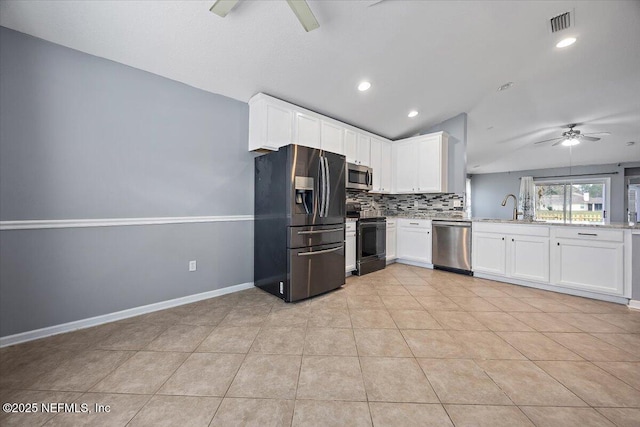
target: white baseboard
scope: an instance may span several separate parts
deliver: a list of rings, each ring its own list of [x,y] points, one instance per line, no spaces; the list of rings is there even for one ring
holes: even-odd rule
[[[628,306],[630,309],[639,310],[640,310],[640,300],[629,300]]]
[[[63,333],[95,326],[140,315],[195,302],[202,300],[220,296],[252,288],[254,285],[252,281],[215,290],[164,301],[107,314],[39,329],[2,337],[0,337],[0,348]]]
[[[435,268],[434,267],[433,264],[418,262],[397,258],[395,262],[401,264],[403,264],[431,269]]]
[[[624,297],[604,294],[557,286],[549,284],[538,283],[534,282],[501,276],[494,275],[480,272],[474,272],[474,277],[478,278],[491,280],[515,285],[519,285],[544,290],[582,297],[594,299],[621,304],[628,304],[629,299]]]

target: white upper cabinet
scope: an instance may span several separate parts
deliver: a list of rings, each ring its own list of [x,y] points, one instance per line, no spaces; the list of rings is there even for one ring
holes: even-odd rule
[[[418,177],[417,188],[418,192],[436,193],[441,192],[447,192],[447,176],[448,148],[447,137],[442,133],[426,136],[418,142]]]
[[[356,163],[360,165],[367,166],[371,166],[370,153],[371,138],[370,137],[360,133],[358,133],[357,144],[357,156]]]
[[[381,192],[382,187],[381,183],[382,161],[382,141],[375,138],[371,138],[370,145],[370,166],[373,170],[372,175],[372,192]]]
[[[313,148],[320,148],[321,144],[320,137],[321,121],[319,118],[296,111],[294,121],[294,140],[296,144],[302,145]]]
[[[341,127],[328,121],[322,120],[321,125],[321,148],[326,151],[344,155],[345,154],[344,143],[344,129]]]
[[[349,129],[345,129],[344,136],[346,162],[366,166],[371,166],[370,153],[371,137],[366,135]]]
[[[344,133],[344,141],[346,161],[349,163],[356,163],[358,154],[357,136],[356,132],[345,128]]]
[[[413,141],[401,141],[393,143],[393,147],[395,171],[395,193],[415,193],[417,185],[417,173],[416,169],[417,165],[416,146]]]
[[[447,191],[448,135],[442,132],[419,136],[392,143],[395,152],[394,161],[396,193],[439,193]]]
[[[370,143],[370,166],[373,170],[373,187],[372,192],[381,193],[391,193],[391,187],[392,162],[391,155],[391,142],[372,137]]]
[[[382,144],[381,176],[381,193],[392,193],[392,178],[393,172],[392,151],[391,142],[387,141],[383,141]],[[374,171],[374,177],[375,175],[375,169]]]
[[[256,96],[249,101],[250,111],[249,140],[249,151],[261,149],[276,150],[281,147],[293,143],[293,121],[294,113],[292,109],[284,102],[266,97],[260,97]]]

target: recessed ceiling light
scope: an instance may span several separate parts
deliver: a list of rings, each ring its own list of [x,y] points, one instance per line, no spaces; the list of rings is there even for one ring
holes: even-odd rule
[[[563,146],[574,146],[579,144],[580,142],[580,140],[576,138],[572,138],[564,141],[562,143]]]
[[[575,43],[576,42],[576,38],[572,37],[567,37],[569,38],[566,38],[557,43],[556,46],[558,48],[562,48],[567,47]]]
[[[415,117],[419,114],[418,111],[414,110],[413,110],[408,113],[408,117],[411,118]]]
[[[509,82],[502,85],[498,88],[498,91],[503,91],[508,89],[512,87],[514,83],[513,82]]]
[[[360,91],[364,91],[368,90],[371,86],[371,83],[367,81],[362,81],[358,86],[358,90]]]

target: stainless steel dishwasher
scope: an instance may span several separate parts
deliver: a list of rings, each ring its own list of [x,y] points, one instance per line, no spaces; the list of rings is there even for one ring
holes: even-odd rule
[[[472,275],[471,252],[471,239],[472,223],[469,221],[456,221],[432,220],[432,262],[434,267],[468,275]]]

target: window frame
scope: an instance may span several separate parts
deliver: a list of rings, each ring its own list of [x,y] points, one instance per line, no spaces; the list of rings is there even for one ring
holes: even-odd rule
[[[584,178],[544,178],[534,179],[534,188],[540,184],[553,185],[560,185],[564,186],[563,220],[561,224],[584,224],[582,223],[572,223],[571,216],[572,211],[571,206],[567,211],[567,204],[566,187],[575,184],[604,184],[603,210],[604,214],[603,223],[594,223],[594,225],[606,225],[610,224],[611,210],[610,212],[611,194],[611,177],[600,177]],[[537,200],[534,207],[537,212]],[[566,220],[568,216],[569,221]]]

